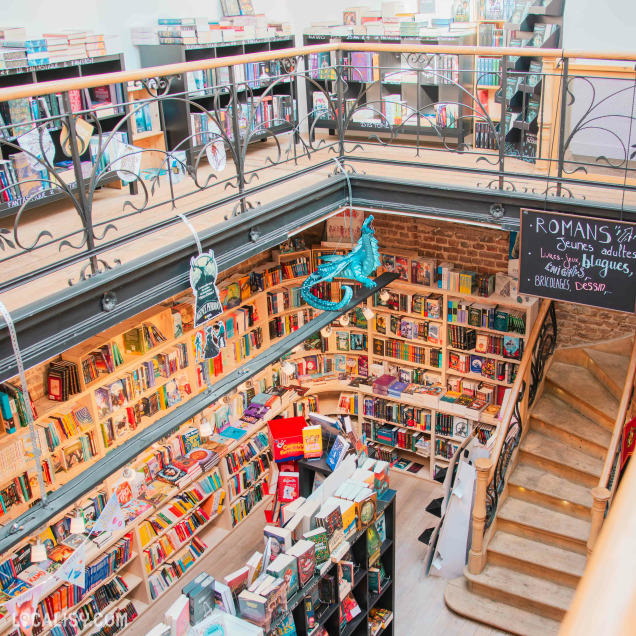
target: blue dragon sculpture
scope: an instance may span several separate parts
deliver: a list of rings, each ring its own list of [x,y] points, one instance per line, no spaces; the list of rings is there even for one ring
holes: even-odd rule
[[[318,283],[331,281],[337,277],[353,279],[366,287],[373,287],[374,281],[368,276],[381,265],[378,249],[378,242],[374,235],[375,231],[371,226],[374,216],[369,216],[362,225],[360,238],[351,252],[345,256],[333,255],[325,255],[321,257],[323,262],[303,283],[301,289],[302,298],[311,306],[324,311],[341,309],[348,304],[354,294],[351,286],[347,285],[342,286],[344,293],[343,298],[338,302],[333,302],[321,299],[311,293],[311,288]]]

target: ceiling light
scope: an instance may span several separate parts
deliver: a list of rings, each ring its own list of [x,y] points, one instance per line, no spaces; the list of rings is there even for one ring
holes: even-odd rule
[[[341,314],[339,321],[341,326],[345,327],[349,325],[350,321],[348,315],[344,314],[342,316]]]
[[[199,429],[200,435],[204,437],[212,437],[213,433],[212,427],[210,421],[207,417],[203,417]]]
[[[379,294],[380,299],[384,302],[386,302],[389,300],[390,296],[389,292],[385,289],[382,289]]]
[[[76,515],[71,518],[70,529],[70,534],[81,534],[85,532],[85,525],[83,517],[80,515],[79,510],[76,510]]]
[[[283,364],[281,368],[283,372],[287,375],[291,375],[295,373],[296,370],[295,367],[288,361]]]
[[[367,320],[371,320],[374,316],[374,312],[373,311],[370,307],[366,306],[362,309],[363,316],[364,315]]]
[[[35,563],[40,562],[47,560],[47,556],[46,549],[45,545],[38,539],[36,544],[31,546],[31,555],[30,553],[31,562]]]
[[[332,329],[330,325],[329,325],[321,329],[321,334],[324,338],[328,338],[331,334],[332,333]]]

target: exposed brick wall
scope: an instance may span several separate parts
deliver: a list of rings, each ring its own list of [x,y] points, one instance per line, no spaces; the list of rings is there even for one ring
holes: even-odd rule
[[[461,267],[479,272],[492,273],[508,270],[509,236],[507,232],[479,226],[378,213],[374,213],[374,225],[380,248],[395,248],[415,251],[419,255],[452,262]],[[559,332],[559,347],[607,340],[634,333],[636,329],[636,318],[632,315],[562,302],[557,302],[557,317]],[[307,245],[319,243],[325,225],[320,224],[304,234]]]
[[[559,346],[569,346],[586,343],[604,341],[627,335],[633,334],[636,330],[636,319],[634,315],[557,301],[556,308],[557,312],[558,340]]]

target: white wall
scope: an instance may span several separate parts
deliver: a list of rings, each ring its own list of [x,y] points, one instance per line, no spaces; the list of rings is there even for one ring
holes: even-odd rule
[[[207,17],[212,20],[217,19],[221,14],[219,0],[124,0],[0,0],[0,25],[5,26],[26,26],[28,35],[36,37],[43,33],[63,29],[90,29],[98,33],[117,36],[114,40],[109,40],[109,51],[124,51],[126,67],[130,69],[140,67],[138,49],[131,44],[130,28],[134,26],[145,26],[155,24],[157,19],[163,17]],[[255,10],[275,19],[289,20],[287,13],[287,4],[301,4],[301,0],[253,0]]]
[[[569,0],[565,0],[565,7],[563,33],[563,46],[568,49],[602,51],[634,51],[634,25],[636,25],[636,3],[632,0]]]

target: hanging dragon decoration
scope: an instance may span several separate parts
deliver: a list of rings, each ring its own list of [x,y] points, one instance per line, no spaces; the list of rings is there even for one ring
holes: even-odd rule
[[[310,306],[324,311],[341,309],[349,303],[353,295],[353,288],[347,284],[342,286],[344,293],[343,298],[338,302],[332,302],[319,298],[311,293],[311,288],[318,283],[332,281],[335,277],[348,278],[358,282],[367,287],[372,287],[376,282],[368,276],[381,265],[378,249],[378,242],[374,235],[375,231],[371,226],[374,216],[369,216],[362,225],[360,238],[350,253],[344,256],[334,255],[326,255],[322,256],[323,263],[317,267],[316,271],[309,275],[301,286],[301,296]]]

